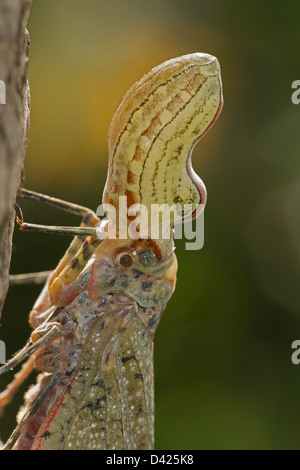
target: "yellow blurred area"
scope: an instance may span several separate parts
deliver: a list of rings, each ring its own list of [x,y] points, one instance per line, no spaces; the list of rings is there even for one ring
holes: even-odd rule
[[[44,0],[34,6],[30,24],[31,46],[29,74],[32,98],[30,141],[26,165],[27,169],[27,177],[31,185],[42,187],[41,178],[43,174],[43,186],[50,191],[55,183],[59,188],[76,184],[87,186],[90,173],[107,171],[107,148],[106,141],[108,129],[113,113],[122,97],[129,87],[145,73],[158,64],[172,57],[197,51],[214,52],[214,42],[220,46],[224,39],[218,30],[212,31],[212,27],[204,21],[189,25],[185,24],[179,34],[180,19],[177,14],[167,7],[168,2],[161,6],[162,11],[166,10],[171,16],[166,24],[161,17],[157,22],[157,12],[149,8],[148,15],[141,8],[139,2],[131,2],[131,9],[124,8],[124,2],[88,2],[94,9],[80,8],[80,2],[74,1],[71,9],[67,2],[53,1],[50,8]],[[202,144],[202,161],[196,163],[196,167],[203,165],[203,157],[208,160],[211,147],[216,145],[216,138]],[[214,40],[206,48],[207,36],[213,36]],[[188,37],[198,37],[192,46]],[[138,8],[132,13],[133,4]]]

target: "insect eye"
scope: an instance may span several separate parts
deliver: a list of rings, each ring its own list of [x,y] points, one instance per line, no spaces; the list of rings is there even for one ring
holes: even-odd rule
[[[146,266],[150,266],[155,262],[156,258],[155,254],[150,250],[143,250],[145,251],[141,251],[138,256],[139,256],[139,260],[142,265]]]
[[[126,254],[121,255],[119,259],[119,263],[124,267],[130,267],[133,263],[132,257],[128,254],[124,253]]]

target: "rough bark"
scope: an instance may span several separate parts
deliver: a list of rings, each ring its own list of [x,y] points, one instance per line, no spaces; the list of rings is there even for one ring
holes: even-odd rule
[[[27,143],[27,133],[29,125],[30,94],[27,78],[28,53],[29,45],[29,36],[26,28],[33,0],[1,0],[0,5],[0,80],[5,83],[5,105],[3,98],[3,86],[0,108],[0,316],[8,288],[8,279],[12,242],[12,234],[14,226],[14,211],[13,206],[16,196]]]

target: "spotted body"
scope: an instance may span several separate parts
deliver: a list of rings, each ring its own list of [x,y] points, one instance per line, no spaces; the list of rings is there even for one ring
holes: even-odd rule
[[[153,398],[153,367],[152,348],[153,334],[162,312],[161,308],[142,308],[124,296],[117,294],[106,294],[95,301],[91,302],[86,290],[62,313],[72,318],[74,312],[89,316],[89,321],[84,327],[75,321],[77,327],[74,336],[76,340],[74,354],[81,354],[72,373],[61,378],[45,400],[43,408],[29,420],[14,448],[19,449],[73,449],[147,449],[152,447],[154,407]],[[35,400],[37,395],[45,385],[45,377],[37,386],[29,401]],[[56,343],[51,345],[52,352]]]
[[[19,356],[30,357],[24,370],[35,367],[41,371],[37,384],[27,392],[25,405],[19,414],[19,423],[4,449],[60,450],[68,449],[153,449],[154,440],[153,336],[163,311],[175,288],[177,264],[170,225],[170,238],[162,239],[120,237],[99,239],[94,236],[76,236],[55,271],[51,274],[30,315],[30,322],[34,331],[28,344],[9,364],[14,366]],[[134,85],[126,94],[116,111],[108,135],[109,163],[108,175],[103,195],[103,203],[113,205],[120,213],[119,196],[126,196],[128,205],[138,203],[150,208],[152,203],[167,204],[192,204],[190,216],[198,215],[198,204],[204,204],[206,196],[204,184],[191,167],[191,153],[196,141],[205,134],[217,118],[222,108],[222,90],[219,64],[214,56],[196,53],[170,60],[153,69]],[[96,227],[100,219],[91,212],[87,212],[80,227]],[[131,221],[130,216],[119,213],[128,225]],[[8,398],[0,395],[0,407]]]

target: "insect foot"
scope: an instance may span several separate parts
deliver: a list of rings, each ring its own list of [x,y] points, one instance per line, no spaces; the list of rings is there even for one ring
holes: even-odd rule
[[[62,327],[59,323],[55,322],[54,323],[48,324],[43,324],[38,327],[32,332],[31,336],[31,340],[34,344],[43,338],[47,338],[50,336],[50,338],[49,339],[59,335],[62,334]]]
[[[16,220],[21,230],[21,227],[24,221],[23,215],[22,211],[20,207],[17,203],[14,203],[14,208],[16,212]]]

